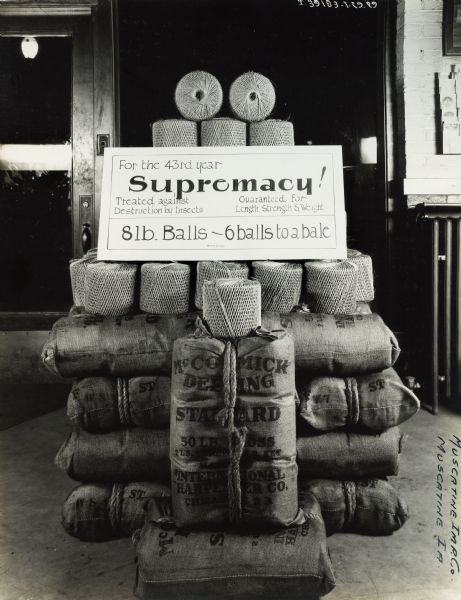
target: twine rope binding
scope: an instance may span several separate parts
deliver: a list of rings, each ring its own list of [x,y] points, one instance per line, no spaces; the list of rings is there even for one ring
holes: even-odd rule
[[[219,288],[215,286],[216,297],[218,301],[219,305],[221,309],[223,320],[225,321],[228,332],[230,337],[235,337],[235,332],[231,321],[227,312],[227,309],[222,299]]]
[[[355,514],[356,508],[356,486],[355,482],[351,481],[342,481],[345,498],[345,508],[344,529],[351,525]]]
[[[120,423],[123,425],[130,425],[132,421],[131,420],[130,403],[128,387],[128,379],[118,377],[117,380],[117,408],[118,410]]]
[[[229,453],[230,461],[228,469],[228,495],[229,519],[232,524],[239,524],[242,519],[242,500],[241,483],[240,462],[243,452],[248,431],[246,427],[237,428],[235,424],[235,408],[237,395],[236,350],[234,345],[230,340],[225,343],[223,374],[224,407],[216,416],[216,421],[222,426],[227,428]]]
[[[109,518],[112,528],[116,531],[120,531],[121,516],[122,518],[123,500],[124,484],[119,483],[115,483],[112,488],[111,495],[109,501]]]
[[[359,399],[357,382],[355,378],[350,377],[344,379],[345,385],[345,392],[347,405],[348,409],[347,424],[348,426],[352,426],[357,425],[360,416]]]
[[[235,424],[235,410],[237,395],[237,356],[235,341],[226,340],[223,361],[223,397],[224,407],[217,413],[215,420],[223,427],[227,427],[229,455],[230,459],[228,470],[228,506],[230,523],[237,525],[242,521],[242,499],[240,462],[245,446],[248,430],[245,426],[238,428]],[[275,330],[270,332],[260,327],[254,330],[253,334],[266,339],[273,340],[281,338],[287,334],[284,330]],[[194,337],[213,337],[205,322],[197,316]]]

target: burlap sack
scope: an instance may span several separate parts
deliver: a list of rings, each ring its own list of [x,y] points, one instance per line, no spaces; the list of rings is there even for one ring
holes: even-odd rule
[[[309,381],[297,382],[297,390],[300,401],[299,412],[300,416],[313,428],[320,431],[329,431],[342,427],[360,425],[374,431],[382,431],[406,421],[418,411],[420,404],[418,399],[412,391],[405,386],[394,369],[390,368],[378,373],[345,378],[331,377],[319,377]]]
[[[135,425],[141,427],[160,429],[169,427],[171,383],[170,378],[165,376],[146,376],[127,379],[121,378],[90,377],[75,382],[70,392],[67,403],[67,415],[73,426],[95,433],[112,431],[124,426]]]
[[[230,522],[277,526],[291,524],[297,515],[297,476],[295,434],[295,402],[293,341],[283,334],[279,339],[254,336],[240,339],[232,343],[204,336],[183,338],[175,342],[173,354],[171,426],[172,496],[174,517],[178,526],[224,525]],[[235,385],[234,406],[228,400]]]
[[[262,327],[268,330],[286,329],[293,336],[295,347],[296,368],[308,372],[311,376],[332,374],[336,376],[377,372],[392,366],[401,352],[394,335],[377,314],[361,315],[329,315],[313,313],[295,312],[287,314],[269,313],[262,313]]]
[[[195,331],[196,314],[174,315],[139,315],[117,318],[105,318],[83,313],[60,319],[55,323],[49,338],[43,349],[42,358],[48,368],[64,377],[73,377],[93,375],[135,376],[149,373],[169,375],[171,367],[171,352],[174,340]],[[303,312],[282,314],[276,313],[262,313],[262,326],[268,330],[286,328],[294,338],[296,367],[315,375],[333,374],[337,376],[379,371],[392,366],[400,352],[397,341],[378,315],[323,315]]]
[[[403,437],[398,427],[393,427],[378,435],[347,432],[333,432],[307,437],[298,437],[297,442],[297,454],[300,477],[300,481],[323,477],[331,479],[354,479],[379,478],[397,474]]]
[[[191,314],[162,316],[145,314],[123,317],[101,317],[85,313],[72,317],[60,318],[54,325],[42,353],[42,360],[50,370],[64,377],[74,377],[96,375],[130,376],[152,374],[169,375],[171,370],[171,353],[174,340],[194,331],[196,315]]]
[[[300,500],[300,507],[304,506],[304,497],[307,492],[307,501],[310,502],[310,494],[314,495],[319,502],[328,535],[341,531],[367,535],[387,535],[401,528],[408,518],[409,514],[407,503],[393,487],[390,483],[384,480],[374,479],[362,481],[337,481],[325,479],[317,479],[305,483],[299,492]]]
[[[69,475],[73,480],[91,483],[95,482],[99,483],[128,482],[140,480],[151,481],[165,480],[169,477],[170,467],[168,454],[169,446],[169,430],[153,430],[137,428],[101,434],[93,434],[83,431],[72,432],[56,454],[55,464]]]
[[[152,513],[156,514],[158,518],[171,514],[171,506],[170,489],[166,484],[146,482],[137,482],[126,484],[82,484],[73,489],[63,504],[62,515],[62,524],[67,533],[83,541],[94,542],[102,542],[130,535],[136,530],[142,527],[145,519],[145,508],[148,500],[153,500],[151,507]]]
[[[318,600],[319,596],[327,593],[336,585],[327,547],[325,528],[318,503],[312,495],[304,501],[306,523],[271,533],[236,533],[225,531],[182,531],[173,528],[170,523],[156,521],[156,506],[150,506],[144,526],[133,538],[135,545],[138,565],[135,592],[138,597],[144,600],[176,600],[180,597],[189,600],[248,600],[252,599],[279,600]]]

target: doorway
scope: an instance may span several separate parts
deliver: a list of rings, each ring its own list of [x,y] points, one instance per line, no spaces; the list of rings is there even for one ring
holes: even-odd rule
[[[72,305],[68,270],[69,259],[81,253],[81,227],[82,209],[85,214],[83,219],[91,233],[94,223],[93,82],[92,32],[90,17],[79,16],[70,18],[48,17],[3,18],[0,27],[0,114],[4,115],[0,122],[0,188],[3,234],[0,238],[0,269],[3,281],[0,291],[0,312],[25,314],[66,311]]]

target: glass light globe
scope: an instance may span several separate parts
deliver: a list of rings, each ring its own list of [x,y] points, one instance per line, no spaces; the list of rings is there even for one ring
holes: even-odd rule
[[[25,58],[30,59],[34,59],[38,52],[39,48],[38,43],[35,37],[24,37],[21,43],[21,49],[23,54]]]

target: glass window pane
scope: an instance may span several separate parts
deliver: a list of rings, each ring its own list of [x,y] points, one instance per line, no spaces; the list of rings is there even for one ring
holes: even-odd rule
[[[21,52],[21,37],[0,37],[0,144],[58,144],[70,141],[71,131],[71,68],[72,52],[71,37],[38,37],[39,50],[35,59],[26,59]]]
[[[68,265],[72,252],[72,236],[70,207],[70,180],[67,172],[7,171],[0,171],[0,204],[2,216],[0,242],[0,269],[2,283],[0,289],[0,310],[12,311],[67,310],[72,302]]]

